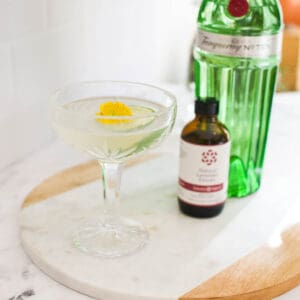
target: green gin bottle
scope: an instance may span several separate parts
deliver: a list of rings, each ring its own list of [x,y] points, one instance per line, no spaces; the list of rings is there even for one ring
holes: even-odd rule
[[[231,135],[231,147],[230,170],[228,192],[228,197],[240,197],[248,195],[258,190],[260,184],[267,138],[273,96],[275,88],[278,66],[280,60],[282,19],[280,6],[277,0],[202,0],[198,17],[198,31],[194,51],[195,85],[196,98],[217,98],[221,102],[219,116],[220,121],[226,125]]]

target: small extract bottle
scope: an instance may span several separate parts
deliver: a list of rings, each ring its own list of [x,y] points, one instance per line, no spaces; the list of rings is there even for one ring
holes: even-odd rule
[[[217,114],[218,116],[219,102],[214,98],[207,98],[205,99],[199,99],[195,101],[195,119],[188,123],[183,129],[181,134],[180,149],[179,180],[178,194],[179,208],[185,214],[193,217],[206,218],[217,216],[223,209],[227,194],[228,179],[230,155],[230,140],[228,131],[224,125],[218,121]]]

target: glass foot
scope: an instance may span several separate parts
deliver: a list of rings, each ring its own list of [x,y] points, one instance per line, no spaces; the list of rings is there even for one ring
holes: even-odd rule
[[[99,220],[91,224],[87,224],[79,229],[80,230],[73,235],[73,243],[75,247],[84,252],[91,255],[109,258],[124,256],[135,252],[143,247],[147,243],[149,236],[147,230],[142,225],[135,221],[125,218],[119,218],[115,219],[107,219]]]

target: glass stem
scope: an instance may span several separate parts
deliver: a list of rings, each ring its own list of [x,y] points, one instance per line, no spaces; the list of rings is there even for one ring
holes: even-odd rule
[[[120,202],[120,193],[121,171],[121,163],[111,163],[103,162],[99,161],[101,169],[102,178],[103,186],[104,211],[104,213],[108,219],[112,218],[116,218],[118,215],[119,206]]]

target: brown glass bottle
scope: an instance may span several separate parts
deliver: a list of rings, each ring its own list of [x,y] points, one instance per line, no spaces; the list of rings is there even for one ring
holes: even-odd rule
[[[183,129],[181,134],[179,179],[178,200],[180,209],[184,214],[195,217],[204,218],[214,217],[222,212],[227,195],[227,188],[229,167],[230,147],[230,141],[228,131],[224,125],[217,120],[219,102],[213,98],[207,98],[195,101],[195,119],[188,123]]]

